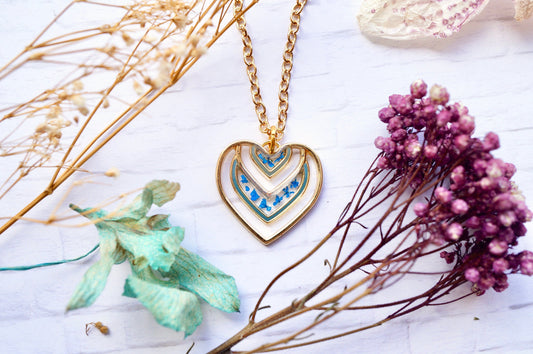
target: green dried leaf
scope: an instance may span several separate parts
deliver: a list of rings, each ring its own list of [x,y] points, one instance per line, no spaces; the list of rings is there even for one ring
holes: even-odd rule
[[[72,209],[93,221],[99,232],[101,240],[101,259],[87,271],[69,303],[67,310],[88,306],[93,303],[103,289],[113,263],[120,263],[127,259],[131,265],[133,273],[126,281],[123,295],[136,298],[148,308],[160,324],[184,332],[189,336],[202,321],[198,295],[213,306],[228,312],[238,311],[240,306],[235,280],[198,256],[180,247],[184,234],[184,229],[170,225],[167,215],[158,214],[150,216],[146,216],[153,203],[160,206],[174,198],[180,184],[157,180],[148,183],[142,193],[125,207],[110,213],[97,209],[84,209],[71,205]]]
[[[132,275],[126,280],[125,293],[127,296],[133,294],[144,306],[148,308],[158,322],[162,325],[173,329],[177,331],[184,331],[186,336],[192,334],[202,320],[202,315],[198,298],[193,294],[189,292],[173,288],[157,285],[153,283],[145,281]]]
[[[161,206],[168,202],[168,201],[173,200],[176,194],[180,190],[180,185],[177,183],[164,180],[154,180],[150,182],[144,187],[151,190],[153,194],[153,204],[156,204],[157,206]]]
[[[199,256],[186,250],[182,247],[176,259],[169,272],[161,272],[162,276],[171,279],[184,288],[195,293],[207,302],[214,307],[227,312],[238,312],[240,307],[240,302],[236,285],[234,278],[226,274]]]
[[[100,245],[101,253],[101,258],[87,270],[74,292],[67,306],[67,311],[89,306],[95,301],[105,287],[105,285],[113,264],[124,260],[124,253],[117,249],[116,239],[111,238],[102,238]]]

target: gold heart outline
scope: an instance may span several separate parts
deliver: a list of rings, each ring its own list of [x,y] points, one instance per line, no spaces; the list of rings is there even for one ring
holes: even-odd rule
[[[260,145],[247,141],[239,141],[228,146],[221,154],[217,162],[216,177],[217,188],[221,197],[224,202],[239,221],[261,242],[266,245],[269,245],[278,239],[286,233],[305,216],[316,203],[321,192],[323,181],[323,174],[321,162],[317,155],[312,150],[305,146],[300,144],[288,144],[279,148],[284,150],[287,146],[292,149],[296,148],[306,153],[306,162],[308,154],[316,163],[317,180],[314,193],[312,198],[308,205],[304,208],[277,233],[269,239],[266,239],[250,225],[246,221],[242,215],[236,210],[229,199],[225,194],[223,189],[221,177],[222,163],[227,154],[232,150],[245,145],[255,146],[265,151]],[[227,177],[231,179],[231,175]]]

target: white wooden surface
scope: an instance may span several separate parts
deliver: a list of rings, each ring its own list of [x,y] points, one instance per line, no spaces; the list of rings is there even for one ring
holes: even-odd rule
[[[324,191],[315,208],[291,233],[268,248],[258,243],[233,217],[220,200],[213,179],[218,154],[229,144],[242,139],[261,141],[242,63],[240,37],[234,28],[221,39],[174,90],[163,97],[86,165],[92,171],[104,171],[113,166],[121,170],[121,177],[110,185],[86,185],[69,196],[69,201],[82,204],[143,186],[148,180],[164,178],[181,182],[182,189],[175,200],[162,210],[172,214],[171,223],[187,228],[184,245],[235,277],[241,294],[241,314],[225,314],[203,305],[204,323],[185,341],[180,333],[161,327],[138,302],[121,296],[123,282],[129,271],[126,265],[114,267],[104,292],[92,307],[67,314],[63,312],[71,293],[94,257],[77,263],[19,273],[0,273],[0,353],[183,353],[195,342],[193,353],[203,353],[243,327],[259,293],[275,273],[312,246],[332,226],[361,175],[377,152],[372,143],[376,135],[385,134],[384,126],[377,118],[377,111],[387,103],[388,94],[407,92],[410,83],[417,78],[448,87],[453,100],[462,100],[476,118],[478,136],[493,130],[500,135],[502,146],[496,155],[518,165],[517,182],[533,206],[533,117],[533,21],[515,23],[511,1],[492,1],[482,14],[460,32],[447,40],[431,40],[414,43],[373,42],[361,35],[354,17],[361,0],[345,1],[312,0],[305,10],[295,58],[286,141],[307,144],[321,156],[325,172]],[[423,310],[367,332],[294,352],[319,354],[327,350],[337,353],[524,353],[533,352],[533,279],[521,276],[511,277],[509,290],[498,294],[490,291],[486,295],[436,309]],[[76,229],[47,228],[21,222],[0,238],[0,266],[35,263],[78,256],[98,242],[95,228]],[[255,47],[264,98],[269,112],[275,112],[281,55],[292,1],[270,0],[259,3],[248,16]],[[0,1],[0,62],[5,62],[68,2],[63,0]],[[302,282],[289,284],[269,301],[273,305],[290,302],[301,286],[312,280],[302,278]],[[7,97],[24,99],[24,86],[43,79],[30,74],[20,86],[0,88],[2,104]],[[101,320],[112,329],[107,338],[94,331],[89,337],[84,334],[85,323]],[[60,193],[38,207],[31,215],[44,217],[60,199]],[[532,234],[523,238],[521,247],[533,249]],[[27,197],[40,191],[29,188],[14,197]],[[341,325],[332,323],[322,330],[330,334]],[[2,214],[9,212],[10,203],[2,199]]]

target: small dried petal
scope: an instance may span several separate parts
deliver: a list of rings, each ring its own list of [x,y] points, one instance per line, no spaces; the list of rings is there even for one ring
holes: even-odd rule
[[[396,112],[390,107],[386,107],[384,108],[383,108],[379,111],[378,116],[381,121],[385,123],[388,123],[390,119],[396,115]]]
[[[466,134],[461,134],[463,135],[459,135],[454,138],[454,146],[458,148],[460,151],[464,151],[469,147],[470,143],[470,136]]]
[[[510,210],[503,212],[498,215],[498,219],[503,226],[508,227],[510,226],[517,221],[517,220],[516,216],[514,212]]]
[[[496,273],[502,273],[509,269],[509,262],[503,258],[499,258],[493,262],[492,266],[492,270]]]
[[[503,176],[504,169],[505,167],[502,160],[498,159],[491,159],[491,160],[487,162],[487,166],[486,171],[487,175],[492,178],[497,178]]]
[[[424,156],[429,159],[433,159],[437,156],[438,150],[437,146],[433,145],[428,145],[424,147]]]
[[[455,241],[459,240],[463,232],[463,227],[458,223],[453,223],[447,227],[446,231],[446,235],[448,239],[452,241]]]
[[[458,121],[459,125],[459,130],[464,133],[466,134],[470,134],[474,131],[475,127],[475,118],[469,115],[461,115]]]
[[[477,216],[473,216],[466,220],[465,225],[466,226],[469,228],[471,228],[475,229],[480,227],[481,225],[481,223],[478,217]]]
[[[464,184],[465,180],[464,172],[465,170],[463,166],[458,166],[453,169],[450,177],[453,182],[458,185],[461,186]]]
[[[428,207],[427,203],[418,203],[414,205],[413,209],[415,214],[419,217],[423,217],[427,215],[428,211]]]
[[[499,148],[500,144],[498,135],[492,132],[488,132],[483,140],[483,149],[486,151],[491,151]]]
[[[463,200],[461,199],[457,199],[452,202],[451,207],[452,212],[457,215],[462,215],[466,214],[469,209],[469,207],[467,203]]]
[[[520,270],[522,274],[529,275],[533,275],[533,252],[529,251],[524,251],[520,253],[520,258],[519,256],[520,262]]]
[[[382,157],[379,158],[377,162],[377,167],[381,169],[387,169],[391,167],[390,162],[387,158],[382,156]]]
[[[440,202],[444,204],[451,202],[452,198],[452,192],[443,187],[437,187],[435,190],[434,194],[436,199]]]
[[[116,168],[114,167],[112,167],[105,172],[105,176],[110,177],[115,177],[115,178],[119,176],[120,175],[120,171]]]
[[[452,114],[450,111],[446,110],[442,110],[437,116],[437,126],[442,127],[446,126],[451,120],[452,116]]]
[[[397,112],[401,114],[407,114],[411,112],[412,112],[412,107],[410,99],[410,96],[394,95],[389,96],[389,101],[392,108]]]
[[[377,137],[374,142],[375,146],[379,149],[384,151],[388,153],[393,153],[395,150],[396,144],[389,138],[381,137]]]
[[[483,224],[482,227],[483,232],[487,235],[494,235],[499,231],[499,227],[493,223],[489,221]]]
[[[494,255],[500,255],[504,254],[507,250],[508,249],[508,245],[505,241],[497,239],[493,239],[489,244],[488,246],[489,250],[490,253]]]
[[[512,228],[514,235],[518,237],[526,235],[527,229],[523,223],[516,223],[512,225]]]
[[[453,252],[442,251],[440,254],[440,257],[444,259],[445,259],[446,263],[449,264],[453,263],[455,259],[455,253]]]
[[[415,158],[420,154],[421,150],[421,146],[419,142],[417,141],[413,141],[409,143],[408,143],[405,149],[406,155],[410,158],[414,159]]]
[[[420,79],[413,82],[410,87],[411,95],[415,98],[421,98],[425,96],[427,92],[427,84],[422,80]]]
[[[438,104],[446,104],[449,100],[449,94],[447,90],[443,87],[439,85],[433,85],[430,90],[429,95],[432,101]]]
[[[466,269],[464,274],[466,279],[474,283],[478,282],[480,278],[480,274],[478,270],[475,268],[470,268]]]

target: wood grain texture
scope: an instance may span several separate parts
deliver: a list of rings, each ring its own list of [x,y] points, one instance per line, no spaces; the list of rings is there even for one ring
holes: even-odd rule
[[[130,270],[125,266],[113,269],[103,294],[91,308],[64,315],[64,309],[79,279],[94,259],[61,266],[18,273],[0,273],[0,353],[182,353],[195,343],[192,353],[204,353],[244,326],[259,294],[274,274],[310,247],[332,227],[357,182],[377,152],[373,144],[374,137],[385,133],[385,127],[377,118],[377,111],[387,103],[389,94],[407,92],[411,82],[419,78],[448,87],[452,100],[461,100],[476,118],[478,136],[492,130],[500,135],[502,146],[495,155],[518,166],[516,182],[533,205],[533,70],[533,21],[514,22],[512,2],[492,1],[482,13],[450,39],[399,43],[368,39],[360,34],[354,17],[361,1],[311,0],[302,15],[302,26],[295,56],[285,143],[306,143],[321,157],[324,170],[324,188],[317,205],[297,227],[269,248],[261,245],[232,215],[220,199],[215,184],[215,167],[220,151],[237,140],[264,140],[258,131],[241,54],[240,34],[233,28],[207,54],[183,80],[88,162],[87,169],[100,172],[116,166],[122,174],[112,186],[91,185],[70,196],[72,202],[87,204],[90,198],[103,199],[110,194],[137,189],[153,178],[179,181],[182,187],[175,200],[161,210],[171,214],[172,223],[186,228],[184,245],[236,278],[242,302],[241,314],[226,314],[203,305],[204,323],[185,342],[181,334],[160,326],[138,302],[121,296],[123,283]],[[363,333],[290,353],[322,353],[327,350],[337,353],[533,353],[533,278],[512,277],[508,291],[488,294],[444,307],[427,309]],[[0,238],[0,266],[34,263],[71,257],[84,253],[98,241],[95,229],[53,229],[20,222]],[[263,96],[268,112],[275,112],[282,52],[292,0],[261,1],[248,15]],[[34,0],[30,3],[12,0],[0,0],[0,62],[5,62],[36,34],[68,1],[62,0]],[[24,88],[40,78],[30,71],[20,85],[5,87],[0,82],[0,102],[5,103],[24,97]],[[272,306],[291,301],[300,288],[313,282],[310,274],[298,284],[287,284],[269,300]],[[111,336],[84,335],[85,323],[101,321],[111,329]],[[59,193],[33,211],[33,215],[42,216],[61,199]],[[354,319],[345,318],[322,327],[323,334],[331,334]],[[522,247],[533,249],[533,234],[522,239]],[[38,186],[21,191],[21,197],[38,194]],[[0,210],[5,213],[11,208],[1,200]],[[101,16],[97,12],[85,16]]]

